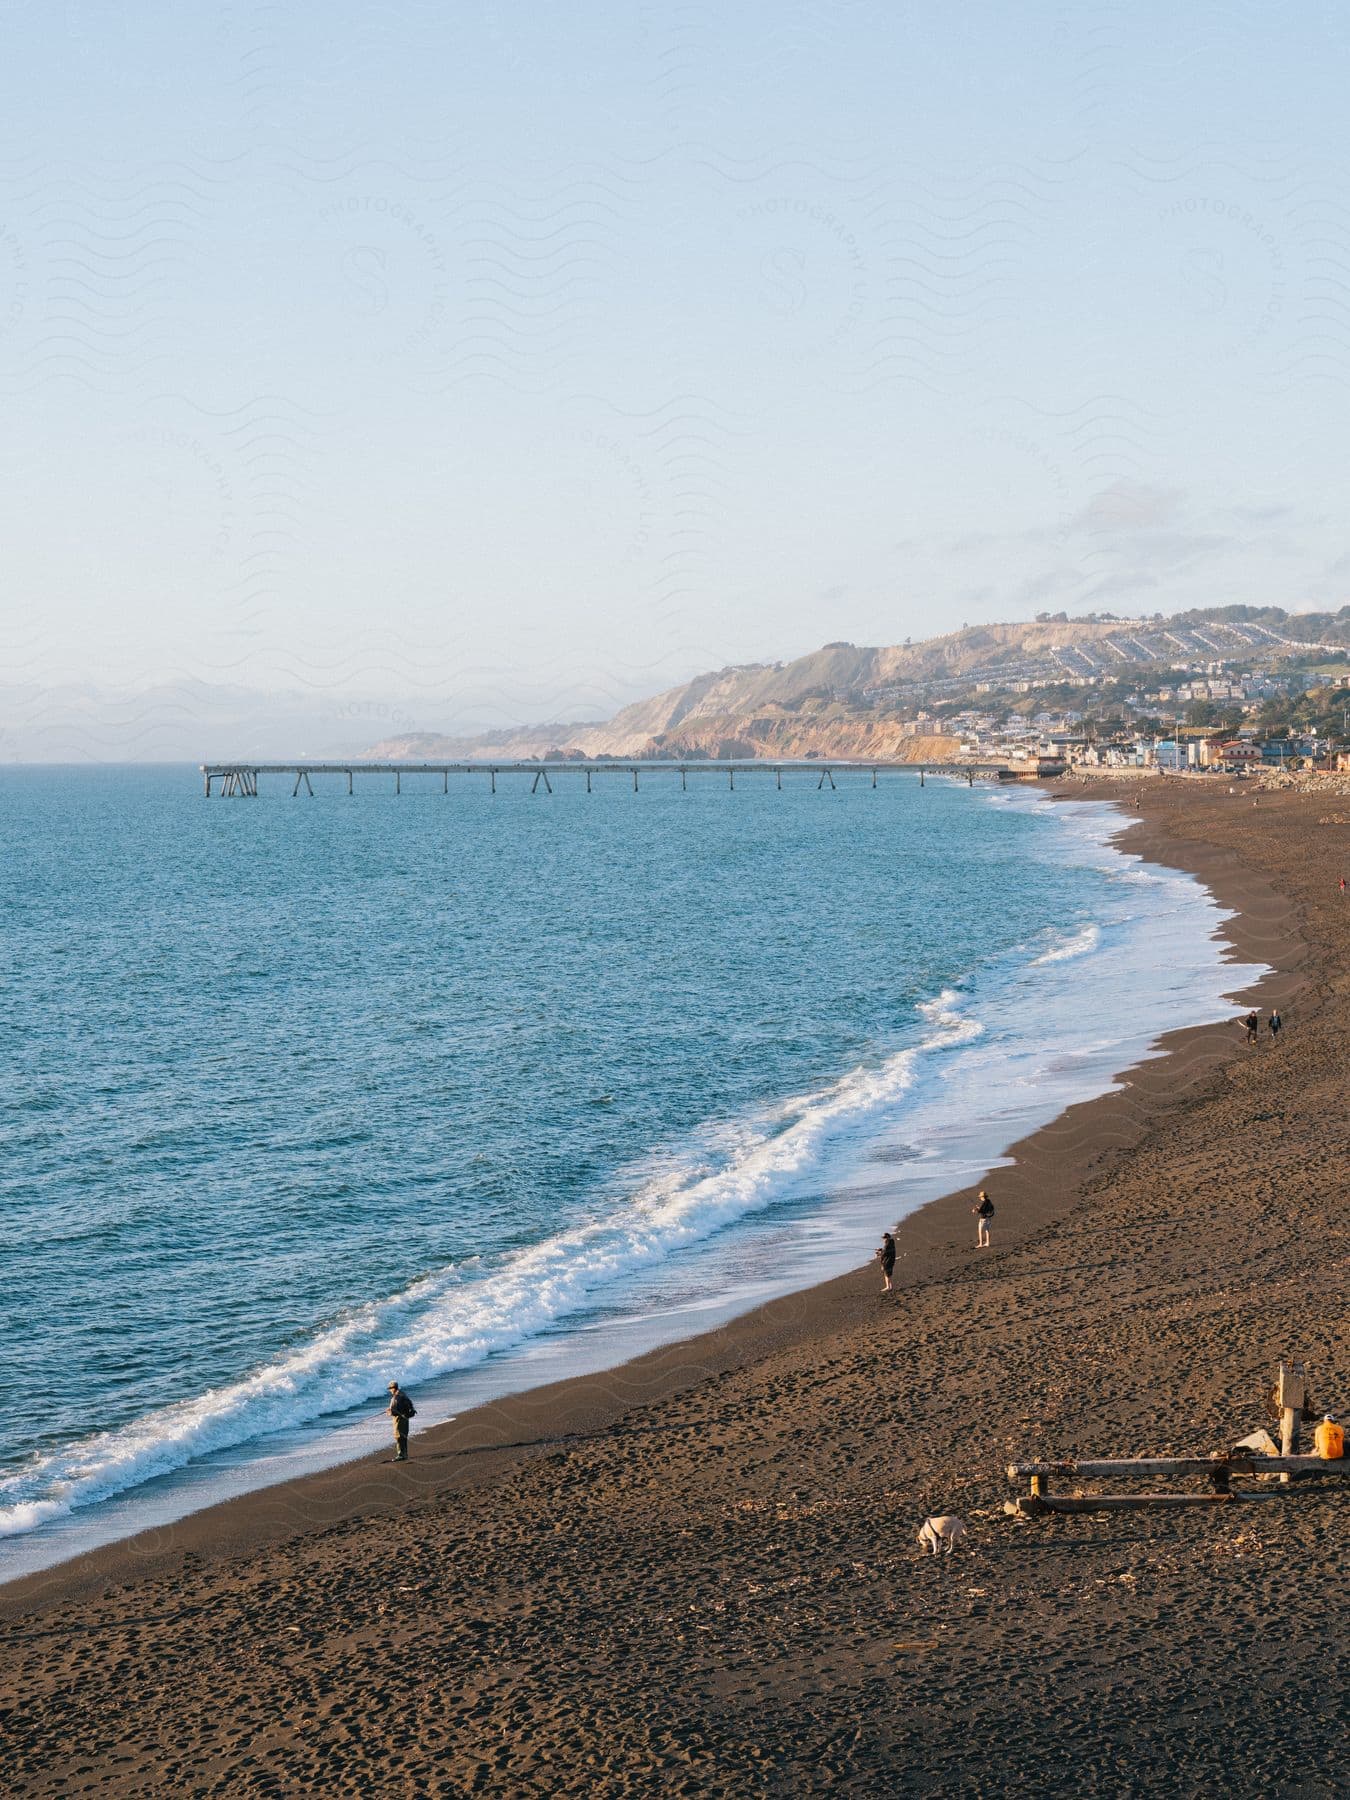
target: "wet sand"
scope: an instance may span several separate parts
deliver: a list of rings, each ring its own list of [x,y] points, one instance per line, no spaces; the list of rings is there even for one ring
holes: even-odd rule
[[[1229,931],[1237,955],[1275,970],[1250,997],[1285,1012],[1285,1038],[1250,1051],[1232,1022],[1175,1034],[1113,1094],[1073,1109],[1023,1143],[991,1183],[998,1205],[992,1249],[976,1251],[968,1190],[937,1202],[901,1225],[895,1297],[871,1266],[612,1371],[506,1400],[415,1436],[405,1468],[372,1459],[243,1498],[0,1589],[0,1786],[20,1795],[865,1794],[1209,1792],[1328,1795],[1343,1789],[1347,1652],[1344,1570],[1349,1482],[1305,1487],[1258,1505],[1023,1522],[1006,1518],[1004,1463],[1026,1455],[1208,1453],[1257,1426],[1278,1358],[1302,1356],[1320,1406],[1348,1413],[1345,992],[1350,984],[1349,830],[1329,798],[1156,780],[1086,789],[1138,804],[1126,847],[1199,873],[1238,915]],[[949,1563],[922,1556],[914,1533],[932,1511],[962,1514],[971,1536]]]

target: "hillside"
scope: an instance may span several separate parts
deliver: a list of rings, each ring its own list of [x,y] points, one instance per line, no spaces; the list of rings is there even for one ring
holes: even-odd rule
[[[421,732],[390,737],[371,749],[372,758],[536,758],[550,753],[591,757],[799,757],[818,754],[937,760],[955,752],[955,738],[905,734],[901,724],[918,703],[973,694],[979,684],[1080,682],[1143,677],[1149,670],[1170,668],[1267,667],[1309,650],[1332,651],[1350,645],[1350,607],[1337,614],[1286,615],[1278,609],[1229,608],[1149,620],[1039,618],[1035,622],[979,626],[916,643],[874,648],[836,642],[790,662],[736,666],[705,674],[626,708],[604,723],[550,723],[470,737]]]

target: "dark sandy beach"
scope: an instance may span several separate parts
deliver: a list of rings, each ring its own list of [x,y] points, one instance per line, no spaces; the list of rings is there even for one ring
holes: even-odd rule
[[[968,1191],[937,1202],[901,1225],[895,1298],[868,1267],[610,1373],[527,1393],[418,1435],[406,1468],[373,1459],[262,1492],[0,1589],[0,1790],[19,1795],[1088,1794],[1338,1794],[1347,1784],[1346,1482],[1303,1487],[1261,1504],[1025,1522],[1004,1515],[1006,1461],[1026,1455],[1209,1453],[1264,1422],[1263,1400],[1280,1356],[1301,1356],[1319,1406],[1350,1413],[1346,1318],[1350,911],[1336,884],[1350,869],[1350,801],[1156,779],[1087,790],[1138,810],[1126,847],[1198,873],[1231,908],[1235,952],[1275,970],[1250,998],[1284,1011],[1285,1038],[1250,1051],[1232,1022],[1176,1034],[1115,1093],[1074,1109],[1024,1143],[996,1178],[994,1248],[977,1253]],[[960,1513],[971,1535],[950,1563],[923,1557],[914,1536],[928,1512]]]

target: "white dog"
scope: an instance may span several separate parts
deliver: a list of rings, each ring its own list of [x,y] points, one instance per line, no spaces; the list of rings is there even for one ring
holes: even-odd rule
[[[967,1528],[959,1517],[952,1515],[927,1517],[918,1535],[917,1542],[936,1556],[941,1546],[945,1555],[951,1555],[958,1542],[967,1535]]]

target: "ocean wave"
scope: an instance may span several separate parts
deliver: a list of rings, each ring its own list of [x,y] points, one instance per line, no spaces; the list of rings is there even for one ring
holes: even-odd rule
[[[789,1197],[819,1168],[828,1149],[889,1111],[916,1081],[926,1056],[966,1046],[982,1033],[982,1024],[961,1012],[958,992],[947,989],[917,1008],[928,1029],[922,1039],[873,1068],[858,1068],[825,1088],[792,1098],[744,1119],[707,1127],[688,1145],[631,1173],[629,1192],[616,1207],[537,1244],[504,1255],[485,1271],[484,1259],[445,1266],[386,1299],[354,1308],[306,1343],[234,1382],[34,1458],[23,1470],[0,1481],[0,1537],[16,1535],[179,1470],[196,1459],[374,1401],[392,1375],[410,1385],[474,1365],[523,1342],[584,1307],[616,1282]]]
[[[1044,966],[1074,959],[1089,954],[1099,947],[1100,939],[1100,927],[1090,922],[1065,940],[1033,959],[1032,966]]]

